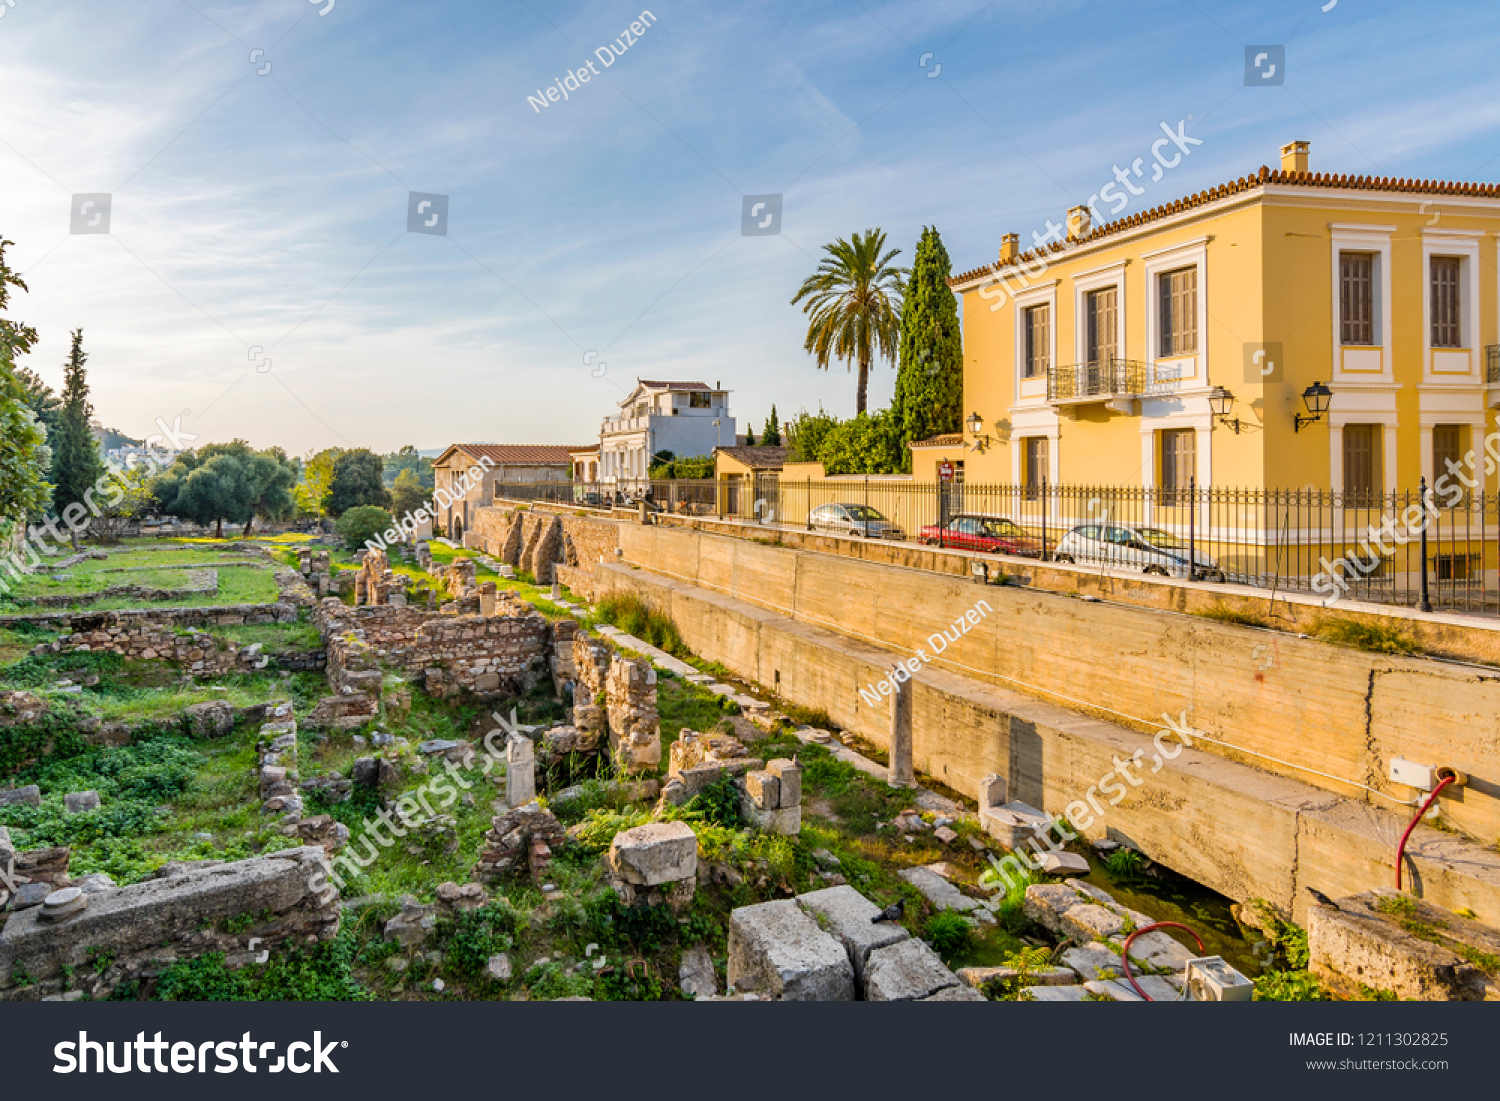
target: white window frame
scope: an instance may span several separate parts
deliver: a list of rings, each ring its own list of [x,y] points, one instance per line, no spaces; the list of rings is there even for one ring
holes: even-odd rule
[[[1206,366],[1209,360],[1207,245],[1212,237],[1205,236],[1142,255],[1145,277],[1145,329],[1148,382],[1153,388],[1170,386],[1171,392],[1208,387]],[[1188,267],[1196,268],[1197,324],[1197,350],[1189,355],[1159,356],[1161,330],[1159,277],[1169,272]]]
[[[1479,241],[1484,231],[1450,230],[1423,228],[1422,233],[1422,314],[1423,380],[1424,384],[1443,383],[1473,386],[1483,383],[1483,346],[1480,336],[1479,311]],[[1460,260],[1459,278],[1461,323],[1464,347],[1459,349],[1435,348],[1431,345],[1431,262],[1434,257],[1452,257]],[[1467,371],[1437,370],[1437,365],[1445,360],[1451,363],[1458,352],[1468,352],[1468,367]]]
[[[1392,238],[1397,226],[1354,223],[1329,223],[1330,238],[1331,344],[1333,358],[1328,373],[1331,381],[1393,383],[1392,322]],[[1341,340],[1341,290],[1340,255],[1344,252],[1361,252],[1374,254],[1373,333],[1378,345],[1342,345]],[[1363,361],[1377,363],[1378,370],[1355,366]],[[1346,361],[1352,365],[1345,369]]]
[[[1057,364],[1057,335],[1058,331],[1057,292],[1060,280],[1054,279],[1044,284],[1034,285],[1026,291],[1012,297],[1013,336],[1013,399],[1017,405],[1047,405],[1047,377],[1024,379],[1026,356],[1025,310],[1043,304],[1049,307],[1049,362],[1054,368]]]
[[[1126,352],[1126,284],[1125,273],[1129,260],[1124,261],[1077,275],[1072,280],[1074,291],[1074,363],[1087,362],[1087,320],[1086,311],[1088,294],[1096,291],[1112,288],[1116,291],[1116,345],[1119,359],[1128,358]]]

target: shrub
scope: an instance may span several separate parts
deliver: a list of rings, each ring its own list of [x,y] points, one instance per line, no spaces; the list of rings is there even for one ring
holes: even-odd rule
[[[739,790],[732,776],[726,773],[705,788],[688,803],[688,810],[701,812],[703,820],[711,824],[731,829],[738,829],[744,824],[740,805]]]
[[[669,617],[650,610],[635,594],[607,596],[598,603],[596,611],[600,619],[660,649],[678,656],[686,656],[690,653],[685,646],[675,625]]]
[[[393,521],[391,514],[383,508],[371,505],[362,505],[350,509],[343,513],[336,524],[336,531],[350,551],[359,551],[366,542],[373,540],[392,527]]]
[[[1351,646],[1362,651],[1392,655],[1409,655],[1419,653],[1420,647],[1414,639],[1397,628],[1377,623],[1366,623],[1345,619],[1325,619],[1317,625],[1317,636],[1325,641],[1337,644]]]
[[[928,918],[925,928],[926,939],[930,940],[934,949],[946,960],[968,949],[972,942],[972,928],[967,920],[959,914],[951,911],[941,911]]]

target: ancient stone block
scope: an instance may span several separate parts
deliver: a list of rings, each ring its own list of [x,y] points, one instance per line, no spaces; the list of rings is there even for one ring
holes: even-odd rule
[[[100,799],[98,791],[85,791],[65,794],[64,801],[66,813],[81,813],[97,809],[100,805]]]
[[[201,738],[217,738],[226,736],[233,732],[235,717],[235,708],[228,700],[216,700],[189,706],[184,712],[190,735]]]
[[[1500,1000],[1500,978],[1474,960],[1500,958],[1500,935],[1495,930],[1434,905],[1387,888],[1337,900],[1338,909],[1319,905],[1308,910],[1310,970],[1335,992],[1350,996],[1359,996],[1361,986],[1393,993],[1399,999],[1465,1001]]]
[[[765,769],[779,779],[779,806],[784,808],[801,806],[801,780],[802,772],[799,764],[791,760],[782,758],[768,761]]]
[[[40,788],[36,785],[28,785],[24,787],[0,791],[0,806],[21,805],[40,806],[41,802]]]
[[[634,885],[657,886],[695,878],[698,864],[698,841],[691,828],[684,822],[652,823],[621,832],[615,836],[609,851],[610,865],[621,878]]]
[[[779,808],[780,792],[780,782],[778,777],[769,770],[756,770],[745,773],[746,790],[748,795],[758,809],[775,809]]]
[[[906,929],[894,922],[875,923],[871,920],[880,914],[880,908],[852,887],[844,885],[798,895],[796,903],[820,919],[820,925],[839,940],[847,950],[857,981],[862,988],[866,962],[871,952],[909,938]]]
[[[535,771],[535,749],[532,740],[520,734],[511,734],[506,744],[507,774],[507,803],[512,807],[519,807],[531,802],[536,796]]]
[[[683,993],[695,998],[714,997],[718,994],[717,979],[712,959],[707,949],[701,945],[689,949],[683,953],[679,969],[679,987]]]
[[[760,992],[787,1001],[842,1001],[855,1000],[854,969],[843,943],[819,927],[817,921],[792,900],[779,900],[736,909],[731,913],[728,943],[728,979],[731,992]]]

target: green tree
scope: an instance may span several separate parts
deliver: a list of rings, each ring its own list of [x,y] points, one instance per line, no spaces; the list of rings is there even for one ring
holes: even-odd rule
[[[866,412],[869,372],[876,357],[894,358],[897,351],[905,270],[891,265],[899,250],[885,251],[886,234],[880,229],[872,229],[824,246],[825,255],[816,272],[805,280],[791,303],[804,302],[803,311],[810,318],[804,349],[814,355],[819,369],[827,369],[832,358],[858,364],[857,413]]]
[[[747,425],[745,439],[745,446],[756,446],[756,441],[752,426]]]
[[[123,532],[130,523],[153,512],[157,507],[157,502],[149,484],[150,478],[149,468],[142,467],[132,470],[112,470],[104,485],[104,499],[100,504],[100,513],[91,526],[92,533],[99,542],[109,544],[118,543]]]
[[[296,503],[300,514],[311,517],[321,517],[327,514],[327,501],[333,478],[335,463],[343,452],[342,448],[333,447],[314,454],[310,452],[308,458],[303,464],[302,479],[294,491]]]
[[[949,256],[935,227],[925,227],[919,240],[902,310],[898,374],[892,412],[901,439],[902,471],[911,471],[910,442],[962,431],[962,340],[956,297],[947,283],[952,271]]]
[[[253,517],[253,478],[242,456],[229,445],[220,445],[224,449],[214,453],[186,451],[169,468],[151,482],[151,489],[163,512],[200,525],[216,524],[216,535],[222,539],[224,521],[243,525]]]
[[[761,442],[763,446],[781,446],[782,440],[776,408],[773,404],[770,414],[763,428]]]
[[[284,520],[292,516],[296,508],[294,491],[300,472],[299,464],[278,447],[257,451],[241,438],[228,443],[207,445],[199,451],[200,460],[207,462],[221,455],[233,456],[241,465],[242,471],[239,477],[244,498],[233,502],[235,521],[243,524],[242,536],[249,537],[255,517],[268,521]],[[230,519],[228,513],[221,518]]]
[[[61,421],[62,403],[55,393],[38,374],[27,368],[17,365],[13,371],[24,392],[23,401],[36,415],[48,432],[49,440],[54,440]]]
[[[391,488],[391,511],[397,518],[420,510],[431,495],[428,489],[424,487],[415,473],[409,469],[404,469],[397,476]]]
[[[823,445],[828,436],[840,423],[837,418],[823,411],[821,407],[815,415],[803,409],[795,418],[785,423],[787,442],[797,460],[811,462],[822,461]]]
[[[413,446],[409,444],[402,447],[399,451],[383,455],[383,479],[386,486],[391,487],[402,472],[411,471],[416,478],[420,486],[430,491],[435,488],[435,474],[432,460],[421,456]]]
[[[53,446],[54,507],[68,526],[73,548],[77,548],[77,532],[92,509],[92,493],[105,471],[90,426],[93,409],[90,403],[85,365],[88,358],[82,347],[82,328],[72,332],[72,344],[68,360],[64,368],[64,385],[58,434]]]
[[[6,265],[5,248],[13,243],[0,237],[0,540],[9,535],[12,524],[47,507],[51,491],[48,476],[50,460],[45,430],[27,401],[27,387],[17,376],[14,358],[30,350],[38,336],[33,328],[5,316],[12,286],[26,291],[26,283]]]
[[[900,472],[903,446],[893,413],[887,409],[872,413],[862,413],[851,419],[840,423],[828,432],[821,445],[819,459],[824,465],[827,474],[868,474]]]
[[[390,504],[390,495],[383,485],[383,458],[369,450],[361,448],[342,452],[335,461],[326,503],[327,513],[336,519],[349,509],[361,506],[372,506],[387,508]]]
[[[393,518],[389,512],[377,506],[354,506],[345,511],[336,524],[336,531],[350,551],[358,551],[368,541],[372,540],[393,526]]]

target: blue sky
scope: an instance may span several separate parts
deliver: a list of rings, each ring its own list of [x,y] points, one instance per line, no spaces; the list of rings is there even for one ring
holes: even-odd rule
[[[853,413],[854,379],[840,367],[820,373],[802,350],[803,316],[788,301],[828,240],[879,225],[908,262],[923,224],[937,225],[959,271],[991,260],[1005,231],[1029,235],[1096,191],[1180,119],[1203,144],[1126,208],[1126,214],[1274,163],[1284,141],[1310,139],[1314,170],[1485,180],[1500,178],[1500,6],[1468,3],[1242,2],[1167,0],[1097,3],[936,0],[925,3],[680,3],[333,0],[206,1],[15,0],[0,22],[0,230],[31,287],[12,311],[43,334],[27,364],[58,385],[70,329],[83,326],[100,420],[136,436],[179,414],[202,442],[239,436],[299,453],[322,446],[435,447],[457,440],[584,443],[636,378],[697,378],[731,387],[735,414],[759,428],[771,406]],[[538,111],[527,100],[615,40],[646,9],[656,20],[620,58],[564,101]],[[741,236],[742,195],[784,193],[782,234]],[[409,191],[450,196],[447,237],[406,232]],[[72,193],[112,194],[111,234],[69,234]],[[1244,87],[1246,45],[1286,45],[1285,85]],[[872,379],[871,406],[888,403],[895,371],[882,363]]]

